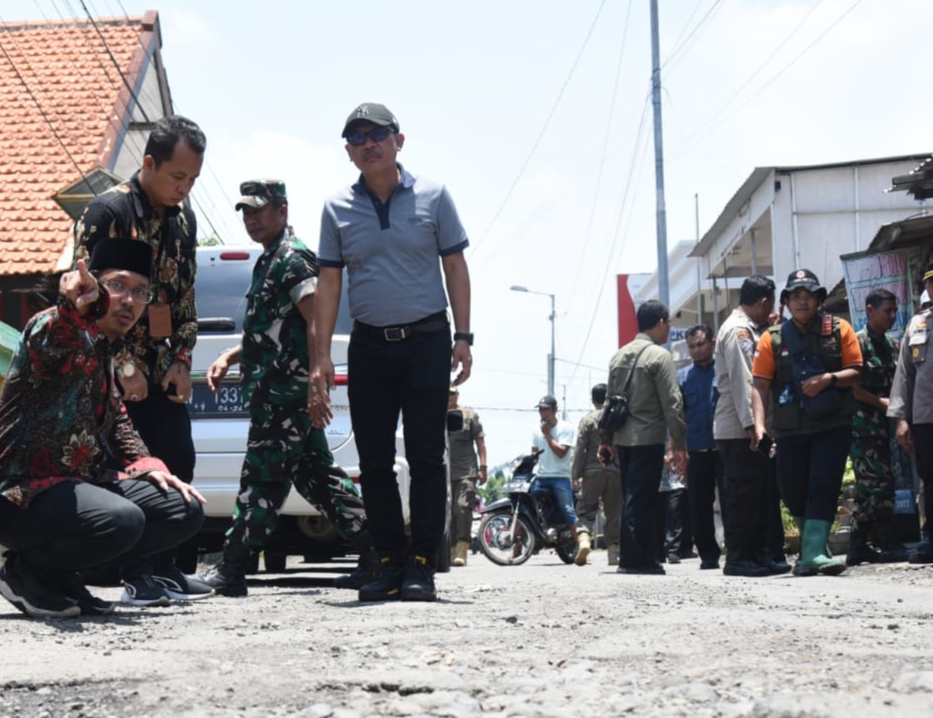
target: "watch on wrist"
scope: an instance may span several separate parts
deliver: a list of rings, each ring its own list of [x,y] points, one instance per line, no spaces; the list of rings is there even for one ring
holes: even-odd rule
[[[474,336],[472,332],[454,332],[453,337],[454,341],[466,341],[470,347],[473,345]]]

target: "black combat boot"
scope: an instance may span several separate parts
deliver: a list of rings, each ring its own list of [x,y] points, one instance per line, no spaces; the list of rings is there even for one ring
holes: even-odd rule
[[[437,597],[434,580],[434,567],[427,557],[416,555],[409,557],[405,568],[400,598],[404,601],[436,601]]]
[[[375,602],[396,600],[400,599],[405,566],[401,558],[395,555],[384,555],[380,557],[377,578],[370,582],[360,587],[358,598],[360,602]]]
[[[242,597],[247,595],[246,573],[250,557],[250,548],[241,542],[229,540],[225,542],[223,556],[219,562],[208,570],[201,578],[203,582],[212,587],[217,594],[230,597]]]
[[[350,574],[339,576],[334,581],[334,587],[340,589],[349,589],[358,590],[363,586],[376,580],[381,577],[381,565],[379,555],[372,547],[360,553],[356,569]]]
[[[846,556],[846,565],[850,567],[858,566],[863,563],[876,563],[878,559],[878,553],[869,545],[865,531],[856,527],[850,534],[848,550]]]
[[[879,521],[876,527],[876,532],[877,544],[880,548],[876,558],[877,563],[895,563],[906,562],[908,559],[908,551],[906,547],[896,539],[892,518]]]

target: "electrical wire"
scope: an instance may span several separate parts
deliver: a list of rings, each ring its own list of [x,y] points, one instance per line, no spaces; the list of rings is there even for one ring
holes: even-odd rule
[[[763,92],[828,34],[863,1],[856,0],[853,4],[846,10],[827,28],[821,33],[797,55],[785,65],[763,85],[744,101],[712,126],[707,134],[716,130]],[[695,139],[703,134],[703,130],[711,124],[717,117],[751,81],[754,77],[758,75],[779,50],[785,45],[798,30],[803,23],[812,13],[822,0],[818,0],[804,18],[791,32],[779,46],[728,101],[699,128],[685,140],[681,146],[676,149],[672,156],[680,156],[693,144]]]
[[[43,108],[39,100],[13,60],[2,40],[0,40],[0,48],[26,92],[35,104],[37,109],[68,158],[81,176],[83,180],[87,179],[85,173],[76,160],[59,134],[48,115]],[[19,50],[18,45],[14,39],[13,43],[20,55],[32,72],[36,74],[29,61],[27,56]],[[5,22],[0,15],[0,22],[5,26]]]
[[[570,311],[577,295],[577,289],[583,269],[586,264],[586,259],[592,237],[592,233],[604,171],[608,153],[601,152],[593,199],[584,236],[584,242],[574,278],[570,285],[571,293],[565,314]],[[616,74],[607,122],[602,144],[603,148],[607,145],[610,139],[615,108],[621,76],[623,58],[626,42],[632,5],[632,0],[629,0],[624,26],[624,30],[617,63]]]
[[[138,109],[147,123],[151,124],[151,120],[139,100],[134,89],[129,83],[122,69],[113,54],[103,34],[91,14],[85,0],[79,0],[79,1],[87,16],[90,23],[94,27],[103,43],[108,55],[116,68],[125,86],[129,92],[135,104],[135,108]],[[211,218],[210,213],[206,212],[200,203],[197,196],[193,194],[189,194],[193,204],[197,207],[198,213],[206,220],[214,235],[222,245],[224,242],[221,234],[216,228]],[[68,4],[68,0],[64,1]]]
[[[533,158],[544,136],[581,59],[595,28],[606,1],[602,0],[581,47],[541,129],[528,155],[489,224],[479,237],[475,245],[471,246],[471,260],[487,237],[501,215],[512,194],[524,175],[525,171]]]
[[[234,202],[221,182],[214,170],[208,154],[205,158],[202,169],[206,170],[207,174],[214,182],[229,210],[234,211]],[[213,193],[205,189],[205,195],[221,224],[229,235],[235,235],[226,219],[227,214],[220,211],[213,199]],[[149,49],[144,46],[137,34],[137,41],[151,63],[155,64],[153,56],[149,53]],[[125,19],[129,20],[130,18],[121,0],[116,1]],[[172,112],[181,112],[183,108],[178,108],[173,96],[170,96]],[[192,191],[192,195],[201,196],[197,185]],[[217,238],[220,243],[224,244],[222,237],[218,235]]]

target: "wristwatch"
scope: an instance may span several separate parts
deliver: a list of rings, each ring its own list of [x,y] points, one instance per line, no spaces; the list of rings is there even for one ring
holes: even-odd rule
[[[135,375],[136,371],[135,365],[132,361],[127,363],[120,366],[118,370],[121,378],[130,378]]]
[[[454,341],[466,341],[470,347],[473,345],[474,335],[470,332],[454,332],[453,337]]]

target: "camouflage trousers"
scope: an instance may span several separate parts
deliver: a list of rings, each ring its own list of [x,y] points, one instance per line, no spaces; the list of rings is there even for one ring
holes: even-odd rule
[[[856,479],[855,494],[854,528],[867,537],[867,533],[881,525],[890,524],[894,515],[895,491],[895,478],[891,463],[892,459],[890,437],[887,432],[879,431],[873,435],[854,434],[850,452]]]
[[[367,524],[361,495],[352,481],[340,467],[336,466],[323,431],[312,426],[303,396],[300,401],[283,404],[261,403],[254,400],[250,410],[250,426],[247,446],[233,518],[233,524],[225,536],[232,541],[239,540],[255,550],[261,550],[275,527],[279,512],[293,484],[303,498],[327,516],[341,537],[352,541]]]
[[[452,542],[471,542],[471,537],[473,517],[473,511],[476,505],[476,490],[475,477],[467,477],[460,479],[456,479],[451,482],[452,499],[451,504],[451,526],[450,535]]]

